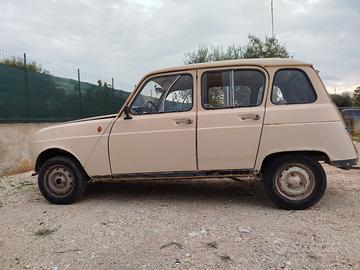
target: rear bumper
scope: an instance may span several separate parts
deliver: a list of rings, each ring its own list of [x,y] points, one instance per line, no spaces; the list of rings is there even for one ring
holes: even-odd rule
[[[350,169],[358,164],[358,158],[353,158],[355,159],[339,160],[335,160],[331,161],[331,165],[332,165],[339,168],[344,169]]]

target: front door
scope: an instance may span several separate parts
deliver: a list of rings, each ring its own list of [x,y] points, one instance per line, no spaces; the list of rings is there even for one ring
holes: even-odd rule
[[[194,100],[194,92],[195,72],[187,72],[185,73],[174,73],[157,76],[153,76],[145,80],[140,87],[140,89],[129,105],[132,118],[126,120],[124,114],[120,116],[114,124],[111,133],[109,141],[109,149],[112,175],[134,173],[188,171],[192,171],[196,170],[196,150],[195,146],[196,136],[196,108]]]
[[[198,96],[199,101],[198,122],[198,170],[253,169],[255,162],[259,144],[264,116],[265,109],[265,105],[266,74],[261,68],[251,67],[241,67],[243,68],[225,69],[216,69],[200,70],[198,86],[200,90]]]

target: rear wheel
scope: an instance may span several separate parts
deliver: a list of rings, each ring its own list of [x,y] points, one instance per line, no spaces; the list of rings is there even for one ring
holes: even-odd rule
[[[38,178],[38,184],[41,194],[50,202],[56,204],[70,204],[77,200],[84,192],[86,187],[86,178],[85,174],[80,166],[76,161],[69,157],[57,156],[46,161],[40,168]]]
[[[285,155],[280,157],[276,158],[269,162],[264,171],[264,183],[266,192],[273,202],[283,209],[288,209],[297,210],[309,208],[318,202],[325,192],[327,184],[326,175],[321,165],[315,160],[308,156],[302,155]]]

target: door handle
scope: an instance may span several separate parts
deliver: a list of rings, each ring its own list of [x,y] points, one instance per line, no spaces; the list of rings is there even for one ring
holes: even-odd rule
[[[261,117],[257,114],[244,114],[239,116],[242,118],[240,119],[244,120],[248,119],[259,120],[260,118]]]
[[[174,119],[174,120],[177,125],[182,124],[192,124],[193,122],[193,120],[188,118],[183,118],[181,119]]]

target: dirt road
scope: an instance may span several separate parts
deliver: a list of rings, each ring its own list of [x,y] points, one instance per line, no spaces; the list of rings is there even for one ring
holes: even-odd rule
[[[306,211],[287,211],[276,209],[264,194],[261,184],[253,181],[245,185],[230,180],[136,181],[113,184],[98,183],[90,186],[82,200],[75,204],[66,206],[51,205],[38,193],[35,177],[31,177],[29,173],[0,178],[0,269],[360,269],[360,170],[343,171],[325,165],[328,176],[328,189],[320,203]]]

